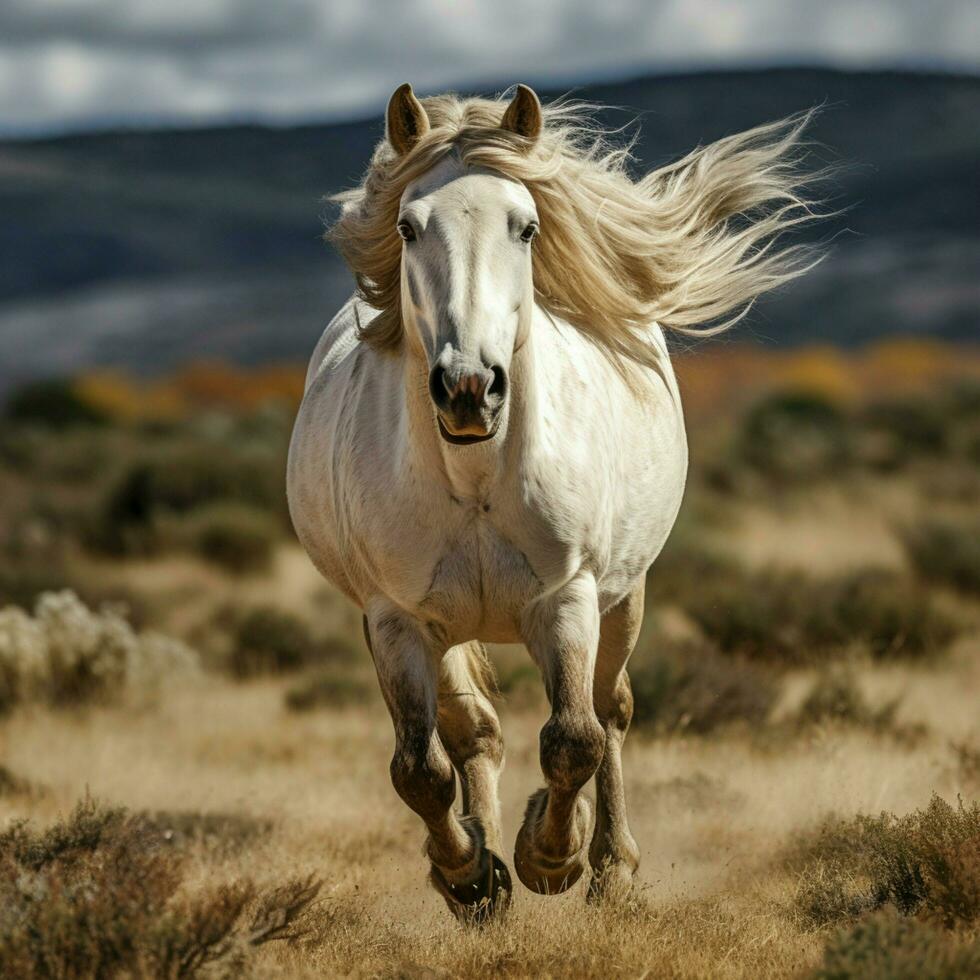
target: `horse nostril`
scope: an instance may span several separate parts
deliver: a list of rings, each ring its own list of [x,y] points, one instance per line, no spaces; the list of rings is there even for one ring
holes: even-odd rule
[[[489,402],[502,401],[506,393],[507,385],[506,373],[502,367],[497,366],[457,377],[438,364],[430,371],[428,385],[431,398],[437,408],[442,411],[448,411],[452,405],[488,405]]]
[[[495,395],[502,398],[506,395],[507,383],[506,372],[501,366],[495,365],[491,368],[493,379],[487,391],[488,395]]]
[[[430,373],[429,380],[429,391],[434,403],[439,407],[443,407],[448,403],[450,394],[450,388],[445,369],[440,365],[436,365]]]

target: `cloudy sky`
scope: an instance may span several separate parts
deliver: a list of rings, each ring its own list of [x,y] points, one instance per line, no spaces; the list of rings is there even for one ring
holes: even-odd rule
[[[6,132],[85,127],[115,122],[202,122],[232,118],[286,119],[346,116],[377,111],[390,91],[405,79],[424,92],[447,86],[506,84],[514,80],[560,84],[653,71],[670,71],[718,65],[818,63],[854,67],[903,66],[980,71],[980,2],[976,0],[537,0],[127,0],[0,0],[0,129]]]

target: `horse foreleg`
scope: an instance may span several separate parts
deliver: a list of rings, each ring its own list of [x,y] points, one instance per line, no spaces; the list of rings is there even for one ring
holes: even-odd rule
[[[586,868],[586,849],[592,809],[580,790],[593,775],[603,759],[605,733],[596,716],[593,704],[593,679],[599,634],[599,616],[595,580],[583,573],[554,594],[532,606],[525,615],[523,626],[525,643],[542,672],[552,712],[540,735],[540,762],[547,786],[530,797],[515,849],[515,867],[522,882],[536,892],[554,894],[569,888]]]
[[[501,824],[498,785],[504,757],[504,745],[498,717],[489,696],[492,685],[491,669],[481,645],[476,641],[451,648],[443,658],[439,676],[437,725],[439,734],[460,777],[463,794],[463,812],[479,822],[483,829],[487,846],[497,854],[501,854]]]
[[[635,645],[642,621],[644,600],[644,585],[642,581],[637,588],[603,616],[600,628],[600,639],[594,679],[594,702],[596,713],[606,732],[605,753],[596,775],[596,822],[589,853],[593,874],[588,893],[590,900],[623,898],[630,892],[634,875],[639,865],[639,851],[628,825],[621,756],[622,747],[633,713],[633,697],[626,669],[626,663]]]
[[[453,807],[456,791],[454,769],[437,731],[437,698],[439,661],[443,651],[434,648],[422,625],[390,603],[378,600],[368,603],[365,619],[365,628],[383,695],[393,721],[396,742],[390,770],[393,786],[404,802],[423,819],[429,833],[425,850],[431,862],[430,879],[457,918],[467,921],[483,921],[506,904],[510,889],[506,870],[485,845],[483,830],[477,821],[460,819]]]

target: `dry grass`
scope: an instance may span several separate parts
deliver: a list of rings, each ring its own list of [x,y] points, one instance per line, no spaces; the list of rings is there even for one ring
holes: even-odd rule
[[[311,920],[312,933],[297,945],[256,950],[255,967],[262,976],[611,976],[643,975],[742,977],[785,976],[818,963],[826,937],[801,920],[794,902],[799,872],[780,863],[781,848],[819,824],[822,814],[892,811],[903,815],[927,804],[932,788],[951,801],[962,787],[957,752],[943,732],[941,705],[950,697],[945,674],[923,674],[916,709],[932,722],[929,739],[910,745],[845,726],[762,746],[748,733],[706,738],[688,735],[651,739],[637,732],[626,745],[625,764],[633,828],[643,852],[640,895],[627,909],[599,911],[586,907],[581,884],[565,896],[543,898],[521,891],[507,921],[480,933],[462,933],[425,882],[421,825],[395,798],[386,774],[393,736],[381,705],[293,714],[282,707],[284,681],[269,680],[240,684],[211,677],[206,685],[165,698],[152,713],[112,707],[72,715],[36,709],[17,713],[0,728],[0,757],[13,773],[49,788],[45,796],[0,795],[0,819],[31,815],[39,825],[54,821],[85,793],[148,815],[154,829],[174,834],[190,855],[185,886],[192,890],[212,880],[272,880],[311,872],[324,880],[323,900]],[[545,713],[521,710],[502,716],[509,751],[503,786],[506,829],[514,834],[526,796],[539,785],[536,736]],[[960,673],[957,688],[964,708],[973,703],[975,675]]]
[[[958,980],[980,975],[980,938],[952,940],[940,930],[926,923],[893,915],[879,914],[846,930],[842,930],[831,938],[819,967],[811,975],[812,980]]]

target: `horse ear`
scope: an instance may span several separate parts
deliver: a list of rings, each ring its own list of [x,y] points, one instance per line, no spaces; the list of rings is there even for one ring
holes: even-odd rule
[[[501,124],[501,128],[510,131],[531,141],[536,140],[542,128],[542,111],[540,102],[535,92],[529,86],[518,84],[516,94],[506,109]]]
[[[424,108],[415,95],[410,84],[406,82],[394,92],[388,104],[386,115],[386,134],[388,140],[398,155],[402,156],[409,152],[430,129],[429,121]]]

